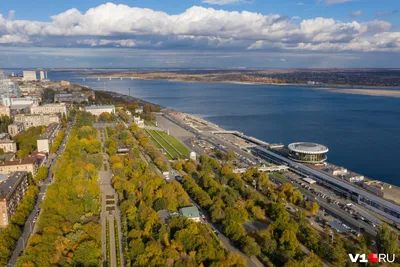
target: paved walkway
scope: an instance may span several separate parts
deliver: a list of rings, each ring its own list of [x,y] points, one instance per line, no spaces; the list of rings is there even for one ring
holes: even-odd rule
[[[117,267],[117,259],[115,239],[114,224],[115,218],[118,225],[118,231],[119,241],[118,239],[120,250],[119,252],[120,256],[122,266],[123,264],[123,251],[121,239],[122,235],[121,228],[121,223],[120,211],[118,205],[118,196],[113,187],[111,182],[112,178],[112,174],[110,170],[109,160],[109,156],[103,150],[103,163],[101,171],[99,173],[99,180],[98,180],[101,191],[102,201],[101,221],[102,229],[102,244],[103,266],[107,266],[107,256],[106,233],[106,221],[109,221],[110,242],[109,246],[110,252],[111,267]],[[104,129],[98,129],[98,139],[101,140],[103,145],[106,139],[106,134]]]

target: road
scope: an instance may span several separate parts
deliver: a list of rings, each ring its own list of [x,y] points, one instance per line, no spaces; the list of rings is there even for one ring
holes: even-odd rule
[[[121,219],[120,212],[118,204],[118,196],[112,185],[112,174],[110,170],[109,160],[109,156],[103,150],[103,162],[101,171],[99,173],[99,178],[98,182],[100,187],[102,200],[102,210],[100,216],[101,223],[102,229],[102,244],[103,266],[107,266],[107,255],[106,232],[106,221],[108,220],[109,224],[110,238],[110,244],[109,244],[111,263],[111,267],[117,267],[117,256],[115,240],[114,221],[116,221],[118,225],[119,247],[120,248],[119,255],[122,263],[124,263],[123,252],[123,244],[121,240],[122,236],[121,225]],[[102,143],[103,147],[106,140],[106,131],[103,129],[98,129],[98,138]]]
[[[75,122],[75,118],[74,121],[68,124],[65,134],[64,139],[61,144],[57,152],[48,156],[43,165],[49,167],[48,176],[43,182],[39,184],[39,190],[38,197],[36,201],[35,205],[26,222],[21,236],[17,242],[11,257],[7,265],[8,266],[15,266],[16,263],[19,257],[25,249],[27,243],[30,236],[36,232],[36,226],[34,221],[36,217],[37,219],[36,213],[40,206],[43,201],[46,194],[47,188],[53,181],[52,177],[53,175],[53,167],[55,163],[55,160],[64,150],[70,134],[70,132]]]
[[[324,209],[335,217],[338,218],[354,229],[360,232],[360,228],[365,228],[365,232],[372,236],[376,236],[376,229],[370,225],[362,221],[354,219],[351,214],[348,213],[335,204],[329,203],[324,199],[311,193],[311,192],[299,187],[299,189],[303,195],[307,196],[311,200],[316,201],[320,206],[320,207]],[[274,180],[282,180],[272,174],[269,176]],[[287,182],[286,180],[281,182]]]

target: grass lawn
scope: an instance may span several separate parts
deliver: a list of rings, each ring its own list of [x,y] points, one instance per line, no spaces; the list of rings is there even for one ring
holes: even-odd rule
[[[150,133],[153,135],[149,135],[149,137],[152,143],[159,149],[163,149],[163,147],[152,137],[156,134],[154,133]],[[166,157],[169,159],[173,159],[167,152]],[[164,146],[164,145],[162,142],[161,144]],[[148,129],[147,131],[149,131]]]
[[[169,159],[174,158],[179,158],[179,153],[178,153],[164,140],[157,134],[157,131],[151,130],[146,130],[150,135],[151,139],[156,146],[161,149],[163,149],[167,151],[167,156]]]
[[[150,137],[154,144],[159,148],[163,148],[168,151],[169,154],[174,158],[188,158],[190,153],[190,151],[182,144],[177,140],[171,136],[164,132],[152,130],[146,130],[150,135]]]
[[[185,146],[179,141],[177,140],[172,136],[167,134],[168,133],[162,132],[158,132],[161,136],[171,144],[183,155],[189,159],[190,153],[189,149]]]

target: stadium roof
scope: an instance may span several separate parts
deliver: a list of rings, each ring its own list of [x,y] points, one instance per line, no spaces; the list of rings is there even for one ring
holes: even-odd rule
[[[288,145],[288,147],[291,151],[308,154],[317,154],[326,153],[329,151],[327,147],[323,145],[314,143],[304,142],[298,142],[296,143],[292,143]]]

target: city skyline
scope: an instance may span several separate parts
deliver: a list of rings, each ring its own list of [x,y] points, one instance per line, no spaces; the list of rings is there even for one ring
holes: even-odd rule
[[[176,1],[165,2],[155,1],[115,1],[111,2],[90,0],[83,3],[73,0],[53,7],[48,0],[41,0],[33,4],[26,1],[15,3],[4,3],[0,10],[0,68],[35,67],[106,68],[153,67],[266,67],[286,68],[375,67],[399,68],[400,36],[400,21],[394,0],[382,1],[317,0],[280,2],[274,0],[268,1],[220,0]]]

